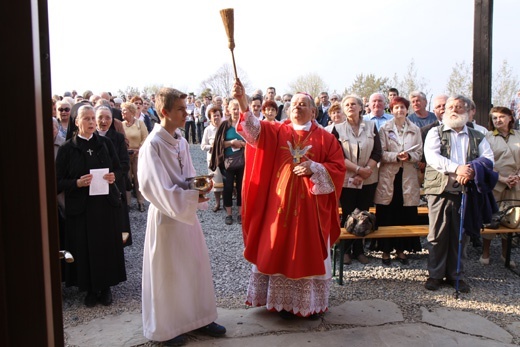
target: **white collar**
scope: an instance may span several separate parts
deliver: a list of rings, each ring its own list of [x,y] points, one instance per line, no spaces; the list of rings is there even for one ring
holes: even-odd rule
[[[301,125],[293,123],[292,124],[294,129],[296,130],[300,130],[309,131],[312,124],[312,121],[310,121],[303,125]]]
[[[88,141],[93,137],[93,134],[90,134],[92,135],[88,138],[85,137],[79,134],[77,136],[80,138],[85,140]]]

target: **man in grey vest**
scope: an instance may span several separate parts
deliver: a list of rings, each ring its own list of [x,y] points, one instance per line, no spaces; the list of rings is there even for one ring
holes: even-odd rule
[[[483,134],[466,126],[470,109],[470,100],[463,96],[458,95],[448,98],[442,125],[432,128],[428,133],[425,140],[424,151],[427,164],[424,183],[424,189],[428,199],[429,215],[429,234],[427,238],[429,249],[428,267],[429,277],[425,284],[425,288],[429,290],[437,290],[444,282],[455,287],[457,275],[457,267],[459,231],[461,220],[460,211],[462,187],[474,178],[474,173],[468,163],[479,157],[485,157],[494,163],[494,156],[489,144]],[[460,279],[459,284],[459,291],[465,293],[470,291],[469,285]],[[461,275],[463,267],[461,263],[460,267]]]

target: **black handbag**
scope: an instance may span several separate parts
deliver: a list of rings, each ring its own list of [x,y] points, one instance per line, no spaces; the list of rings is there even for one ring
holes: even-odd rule
[[[362,211],[356,208],[347,218],[345,223],[345,227],[346,231],[360,237],[363,237],[376,230],[377,228],[376,221],[376,217],[373,213],[366,211]]]
[[[121,207],[122,205],[122,196],[120,191],[118,187],[114,182],[113,184],[109,184],[109,193],[107,197],[108,200],[111,205],[115,207]]]
[[[229,156],[224,158],[224,165],[226,170],[235,170],[242,169],[245,165],[244,151],[242,149],[233,153]]]

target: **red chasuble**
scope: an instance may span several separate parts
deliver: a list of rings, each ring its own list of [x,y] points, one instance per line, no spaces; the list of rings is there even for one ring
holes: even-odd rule
[[[310,131],[295,131],[288,120],[286,123],[261,122],[261,132],[255,147],[247,146],[243,190],[243,233],[245,248],[244,255],[246,259],[257,266],[259,271],[267,275],[280,274],[292,279],[325,274],[324,260],[328,257],[329,248],[328,239],[334,244],[340,233],[340,227],[338,211],[338,202],[346,169],[342,150],[336,138],[313,122]],[[315,195],[310,192],[314,185],[309,176],[298,177],[292,171],[298,160],[305,161],[309,159],[324,165],[336,190],[328,194]],[[308,146],[313,146],[305,153],[305,157],[299,158],[296,149],[302,149]]]

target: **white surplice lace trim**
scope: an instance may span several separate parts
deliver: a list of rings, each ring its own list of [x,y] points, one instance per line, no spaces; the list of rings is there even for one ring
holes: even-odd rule
[[[294,279],[290,279],[282,275],[268,275],[252,272],[250,277],[248,286],[246,304],[254,307],[259,306],[266,306],[266,309],[280,311],[285,310],[301,316],[306,317],[316,313],[321,313],[326,311],[328,307],[328,301],[330,289],[330,279],[318,279],[312,278]]]
[[[241,123],[243,131],[240,132],[245,141],[251,145],[256,145],[260,134],[261,128],[260,122],[249,110],[245,114],[245,120]]]
[[[328,194],[334,191],[335,189],[334,185],[330,176],[323,164],[315,162],[311,162],[310,168],[313,174],[309,179],[315,184],[311,189],[311,193],[315,195]]]

